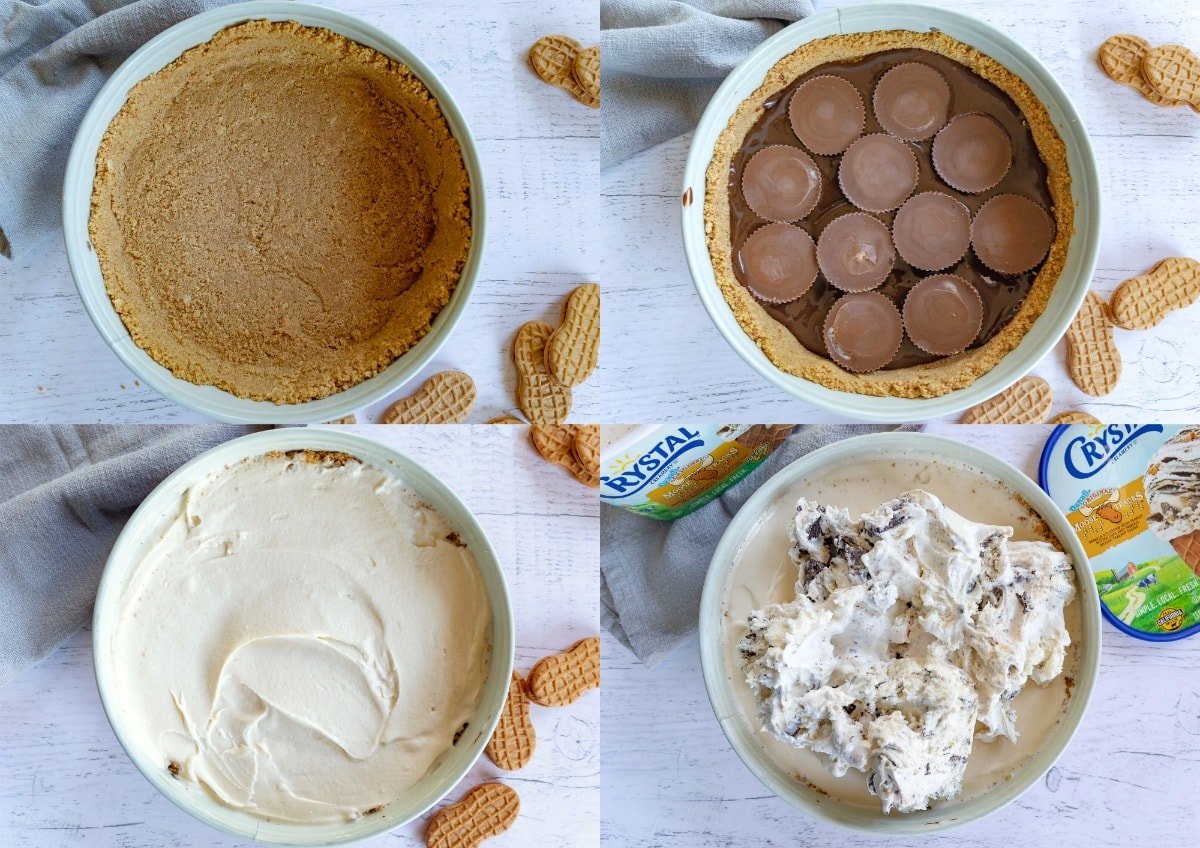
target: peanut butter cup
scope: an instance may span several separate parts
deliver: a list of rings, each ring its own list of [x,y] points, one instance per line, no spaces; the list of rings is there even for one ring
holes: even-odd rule
[[[896,137],[909,141],[918,141],[930,138],[944,125],[949,114],[951,95],[950,86],[942,74],[927,64],[916,62],[908,62],[893,67],[880,78],[873,95],[873,107],[876,118],[881,126]]]
[[[976,339],[982,326],[983,302],[975,286],[957,275],[940,274],[925,278],[908,292],[903,305],[903,323],[909,339],[920,348],[931,354],[947,356],[961,353]]]
[[[951,187],[967,193],[979,193],[995,187],[1009,171],[1013,160],[1012,142],[1007,132],[993,117],[978,112],[956,116],[935,137],[932,148],[932,162],[938,173]]]
[[[1002,194],[989,199],[978,211],[972,225],[971,243],[977,257],[990,268],[1004,275],[1015,275],[1031,270],[1044,259],[1054,238],[1054,224],[1043,207],[1029,199],[1018,195]]]
[[[865,120],[865,107],[858,91],[844,78],[830,75],[813,78],[796,89],[792,96],[788,109],[789,120],[796,137],[812,152],[821,155],[833,155],[841,153],[861,135]]]
[[[970,243],[971,217],[968,207],[946,193],[931,191],[913,195],[896,213],[892,226],[893,240],[897,251],[903,259],[916,268],[927,271],[940,271],[958,262],[966,253]]]
[[[815,243],[807,232],[793,224],[773,223],[758,228],[742,245],[738,257],[747,287],[762,300],[772,303],[786,303],[801,297],[812,285],[818,274]]]
[[[749,208],[762,218],[772,222],[789,223],[804,217],[816,206],[821,192],[821,173],[809,155],[798,147],[786,145],[771,145],[758,152],[746,163],[742,178],[742,192]]]
[[[831,284],[846,292],[862,292],[879,286],[890,274],[896,258],[889,228],[873,216],[859,212],[842,215],[828,224],[819,237],[817,248],[817,259],[822,273]]]
[[[902,318],[891,299],[878,292],[860,292],[844,295],[831,308],[824,323],[823,336],[828,354],[831,360],[848,371],[862,373],[878,370],[889,363],[898,351],[903,337]]]
[[[866,211],[879,213],[896,209],[915,190],[919,177],[919,168],[915,157],[905,143],[891,136],[880,133],[862,137],[851,145],[842,157],[838,172],[839,184],[847,199],[856,206]]]

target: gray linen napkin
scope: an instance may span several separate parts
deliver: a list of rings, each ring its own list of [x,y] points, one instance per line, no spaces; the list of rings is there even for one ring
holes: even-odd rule
[[[702,587],[713,552],[732,517],[765,481],[792,461],[825,445],[857,435],[898,429],[887,425],[824,425],[800,427],[757,469],[717,499],[693,513],[671,522],[650,519],[607,504],[601,509],[601,585],[602,625],[647,665],[655,665],[696,630]]]
[[[67,155],[82,116],[105,80],[129,54],[159,32],[184,19],[233,0],[0,0],[0,254],[12,258],[26,255],[44,239],[58,231],[61,221],[61,191]]]
[[[0,686],[39,661],[87,620],[105,559],[127,518],[156,485],[183,463],[215,445],[259,428],[219,425],[179,426],[131,426],[79,425],[39,426],[0,426]]]
[[[601,163],[604,168],[694,128],[713,93],[732,69],[753,49],[784,26],[814,12],[811,0],[601,0],[601,26],[603,106],[601,113]]]

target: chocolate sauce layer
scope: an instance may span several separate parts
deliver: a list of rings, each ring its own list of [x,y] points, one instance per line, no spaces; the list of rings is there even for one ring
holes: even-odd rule
[[[1053,205],[1047,185],[1047,172],[1022,113],[1005,93],[964,66],[940,54],[919,49],[901,49],[874,53],[856,62],[832,62],[815,67],[767,101],[765,111],[748,133],[740,151],[733,157],[729,179],[730,227],[734,256],[750,233],[767,221],[748,209],[740,189],[745,162],[766,145],[783,144],[803,147],[790,126],[788,108],[791,93],[808,79],[827,74],[839,75],[854,85],[870,105],[875,84],[886,71],[903,62],[922,62],[941,72],[951,87],[950,117],[968,112],[987,112],[1003,126],[1013,143],[1013,165],[997,186],[979,194],[967,194],[951,188],[937,174],[930,161],[932,138],[908,144],[917,156],[920,174],[915,192],[940,191],[960,200],[973,214],[989,199],[1004,192],[1026,196],[1052,211]],[[982,328],[971,348],[983,344],[1001,330],[1017,312],[1042,264],[1013,277],[1000,277],[969,252],[962,260],[944,271],[965,278],[978,288],[984,305]],[[810,351],[828,357],[823,338],[824,318],[840,294],[821,274],[804,296],[785,304],[759,303]],[[817,240],[829,221],[857,209],[845,198],[838,184],[837,169],[841,157],[813,156],[822,174],[821,196],[815,209],[797,224]],[[914,268],[898,256],[894,269],[878,290],[889,296],[900,308],[908,291],[930,273]],[[908,367],[944,358],[923,351],[906,338],[887,369]],[[884,132],[872,109],[868,108],[863,134]],[[891,227],[895,212],[875,215]],[[742,270],[734,261],[734,273],[745,286]]]

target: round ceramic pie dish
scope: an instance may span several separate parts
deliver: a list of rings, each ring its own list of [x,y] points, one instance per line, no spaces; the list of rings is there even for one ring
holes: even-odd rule
[[[414,460],[377,442],[344,432],[302,429],[281,429],[249,435],[220,445],[180,467],[149,494],[126,524],[109,557],[97,591],[93,621],[93,657],[100,700],[117,739],[145,778],[167,798],[200,821],[238,837],[270,843],[320,845],[350,842],[384,833],[421,815],[449,793],[478,759],[497,722],[507,695],[514,653],[514,633],[512,611],[501,566],[482,528],[470,511],[444,483]],[[180,500],[194,485],[249,458],[295,451],[348,455],[396,477],[423,502],[442,515],[472,554],[484,594],[491,607],[490,655],[479,700],[459,738],[411,788],[382,807],[349,820],[298,823],[265,819],[220,802],[192,782],[174,778],[159,760],[159,751],[148,752],[133,722],[138,713],[128,707],[116,670],[118,622],[125,590],[137,577],[137,567],[162,535],[165,521],[178,512]]]
[[[1050,499],[1024,474],[980,449],[954,440],[916,433],[882,433],[845,439],[802,457],[765,482],[734,517],[715,550],[704,586],[698,622],[704,680],[713,710],[729,742],[747,768],[772,792],[809,815],[850,828],[891,836],[924,834],[969,823],[1004,807],[1036,783],[1058,759],[1079,726],[1092,694],[1101,654],[1101,616],[1087,558],[1071,527]],[[1042,687],[1029,681],[1013,702],[1019,734],[1016,745],[1003,738],[985,743],[976,739],[969,755],[961,793],[956,799],[936,801],[925,811],[883,814],[878,797],[867,793],[865,775],[855,769],[835,778],[813,752],[789,746],[759,729],[749,688],[737,665],[738,622],[744,627],[746,610],[789,600],[787,569],[796,572],[787,557],[786,523],[794,511],[798,494],[843,504],[856,513],[915,488],[926,488],[971,521],[1011,523],[1016,539],[1046,540],[1068,554],[1074,566],[1075,592],[1064,613],[1071,639],[1062,673]],[[954,499],[954,490],[962,488],[970,500]],[[858,485],[857,495],[845,494]]]
[[[1028,51],[1002,33],[970,17],[926,6],[883,3],[823,12],[787,27],[753,51],[716,92],[697,128],[684,171],[682,219],[685,253],[701,301],[726,341],[761,375],[794,397],[845,416],[876,421],[914,420],[955,413],[998,393],[1028,372],[1061,338],[1086,293],[1096,261],[1100,226],[1100,189],[1090,144],[1078,114],[1055,79]],[[938,273],[958,273],[962,290],[978,289],[984,296],[983,327],[974,342],[923,350],[905,307],[904,321],[873,306],[869,327],[884,323],[878,332],[846,325],[843,318],[881,296],[859,292],[878,286],[899,308],[914,281]],[[885,69],[924,69],[953,91],[939,129],[916,141],[884,134],[879,103]],[[820,76],[837,83],[848,115],[857,108],[860,137],[841,152],[775,131],[804,119],[791,94]],[[912,227],[899,230],[900,212],[932,190],[971,220],[971,245],[942,260],[913,260],[901,239],[913,240]],[[1011,268],[987,246],[998,216],[1014,203],[1013,193],[1046,214],[1047,238],[1041,260]],[[895,270],[860,280],[828,265],[840,248],[831,223],[849,224],[854,218],[896,238]],[[1003,165],[983,183],[956,188],[948,175],[952,151],[974,146],[979,133],[970,122],[1006,125],[1011,167]],[[799,195],[791,207],[764,207],[763,181],[801,168],[782,154],[790,149],[819,183],[819,202]],[[789,243],[791,291],[752,291],[751,273],[778,273],[762,265]],[[836,362],[845,351],[831,329],[881,343],[894,336],[896,347],[873,352],[871,362]],[[890,155],[894,176],[913,167],[913,178],[893,198],[865,197]],[[805,260],[798,241],[807,227],[816,255]],[[871,245],[837,261],[857,263],[880,248]],[[1008,228],[1032,218],[1011,212]],[[758,220],[795,223],[768,224],[744,238]],[[939,328],[927,320],[925,334]]]
[[[103,87],[88,110],[77,133],[68,162],[64,186],[63,211],[67,258],[86,310],[110,348],[144,382],[172,400],[220,421],[298,424],[333,420],[381,399],[414,378],[437,353],[464,312],[482,264],[486,217],[483,171],[473,137],[451,93],[426,64],[398,40],[353,15],[315,5],[277,0],[255,0],[214,9],[184,20],[155,37],[129,57]],[[206,384],[183,379],[134,341],[106,286],[101,254],[88,235],[95,189],[105,184],[97,167],[97,153],[135,86],[173,63],[192,48],[209,43],[222,30],[250,21],[287,22],[324,30],[383,55],[409,70],[431,95],[460,151],[468,185],[470,237],[465,259],[449,297],[417,340],[375,374],[357,352],[336,369],[342,376],[322,375],[344,388],[322,396],[328,389],[294,396],[318,398],[286,403],[250,399],[254,393],[228,391],[213,384],[225,379],[225,374]],[[300,252],[297,259],[302,268],[316,260]],[[197,368],[213,368],[206,357],[197,359]],[[350,375],[374,373],[365,379]]]

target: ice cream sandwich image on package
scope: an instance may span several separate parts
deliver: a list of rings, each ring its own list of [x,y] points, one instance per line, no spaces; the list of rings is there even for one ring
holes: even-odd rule
[[[1105,616],[1119,629],[1132,636],[1153,641],[1175,640],[1200,632],[1200,427],[1165,426],[1156,424],[1096,425],[1063,425],[1054,430],[1042,453],[1039,482],[1065,513],[1088,554]]]

